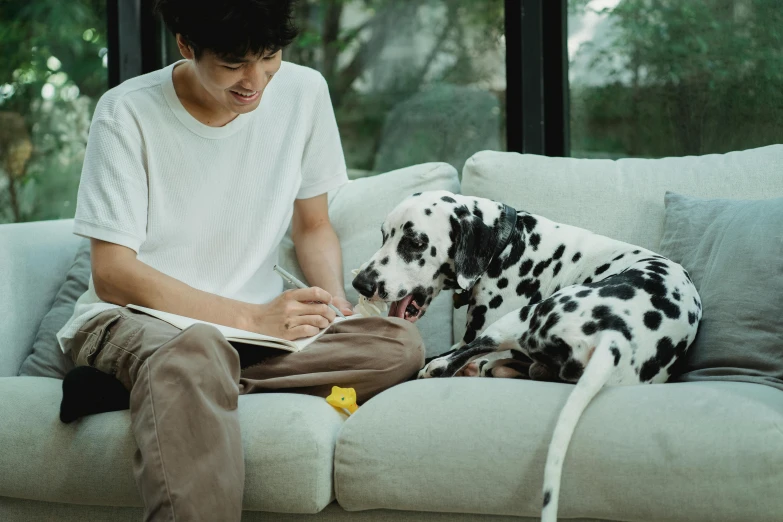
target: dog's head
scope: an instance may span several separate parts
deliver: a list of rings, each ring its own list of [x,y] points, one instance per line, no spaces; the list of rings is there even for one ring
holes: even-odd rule
[[[422,316],[431,302],[443,288],[469,289],[487,268],[492,259],[507,240],[516,218],[515,210],[491,200],[454,194],[446,191],[431,191],[413,195],[401,202],[387,217],[381,227],[383,245],[364,265],[353,281],[354,288],[367,298],[377,297],[391,304],[389,314],[414,322]]]

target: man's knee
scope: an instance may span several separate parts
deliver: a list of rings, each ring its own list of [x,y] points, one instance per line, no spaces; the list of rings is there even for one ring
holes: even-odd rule
[[[213,369],[224,367],[232,373],[239,372],[239,357],[236,351],[217,328],[211,325],[196,322],[158,349],[158,355],[163,355],[162,351],[176,354],[175,358],[185,358],[185,364],[192,372],[198,368]]]
[[[396,317],[384,318],[389,324],[389,353],[394,358],[393,365],[403,380],[414,374],[424,366],[425,348],[424,342],[418,329],[413,323]]]

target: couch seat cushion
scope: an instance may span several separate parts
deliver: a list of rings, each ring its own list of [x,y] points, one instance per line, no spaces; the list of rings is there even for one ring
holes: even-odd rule
[[[578,517],[656,522],[675,521],[701,521],[776,520],[783,511],[783,428],[783,392],[758,384],[727,382],[700,382],[606,388],[601,391],[579,422],[565,460],[559,514],[562,519]],[[335,452],[335,494],[340,505],[349,511],[379,508],[527,516],[539,515],[544,463],[557,416],[573,386],[565,384],[465,377],[411,381],[381,393],[350,417],[340,433]]]
[[[0,496],[66,503],[118,506],[143,506],[132,474],[132,460],[136,447],[130,428],[129,410],[89,416],[67,425],[59,421],[62,380],[41,377],[7,377],[0,380]],[[275,512],[316,513],[333,500],[333,451],[336,437],[345,418],[321,398],[291,394],[254,394],[240,397],[239,408],[246,467],[244,509]]]

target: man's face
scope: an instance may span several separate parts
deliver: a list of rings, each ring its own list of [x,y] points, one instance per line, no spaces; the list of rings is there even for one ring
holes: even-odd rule
[[[275,73],[280,69],[282,58],[282,51],[272,52],[265,52],[260,55],[248,55],[242,58],[224,59],[208,51],[204,52],[200,59],[196,60],[189,48],[180,45],[184,57],[192,60],[193,70],[202,87],[211,98],[223,109],[236,114],[250,113],[259,105],[263,92]]]

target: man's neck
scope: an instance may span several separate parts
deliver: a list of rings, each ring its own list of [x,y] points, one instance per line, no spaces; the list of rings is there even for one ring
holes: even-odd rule
[[[211,95],[202,88],[191,68],[191,63],[187,61],[174,67],[173,76],[174,88],[178,98],[188,113],[200,122],[211,127],[222,127],[235,119],[239,115],[216,105]]]

